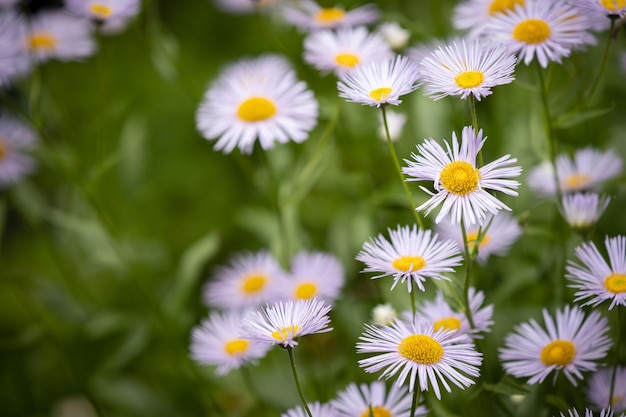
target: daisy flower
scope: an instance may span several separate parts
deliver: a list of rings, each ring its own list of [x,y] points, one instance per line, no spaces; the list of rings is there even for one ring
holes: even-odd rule
[[[315,297],[326,302],[331,303],[337,298],[344,284],[345,279],[345,275],[343,267],[337,258],[333,255],[321,252],[299,252],[292,260],[290,273],[283,276],[277,283],[281,296],[288,300],[296,300],[307,299]]]
[[[317,31],[307,36],[304,42],[304,60],[317,69],[324,72],[333,71],[338,75],[344,74],[359,65],[378,60],[384,59],[392,55],[392,51],[381,36],[376,33],[370,33],[364,26],[352,28],[343,28],[336,31],[328,30]]]
[[[307,406],[311,413],[312,417],[338,417],[337,411],[329,404],[323,404],[317,401],[312,403],[308,403]],[[281,414],[281,417],[309,417],[308,413],[305,410],[302,406],[297,406],[297,407],[290,409],[284,413]]]
[[[479,35],[487,22],[496,15],[512,11],[515,5],[523,5],[525,0],[466,0],[459,3],[454,7],[453,13],[452,22],[455,29],[460,30],[469,30],[469,37],[475,37]]]
[[[402,101],[398,97],[412,92],[418,88],[418,71],[417,64],[407,57],[401,56],[368,63],[357,67],[342,76],[337,84],[339,96],[347,99],[347,101],[360,103],[367,105],[379,107],[384,104],[399,105]]]
[[[567,193],[592,189],[602,183],[619,175],[622,171],[623,161],[613,150],[602,151],[591,147],[587,147],[576,151],[572,160],[568,155],[562,154],[557,156],[556,161],[557,175],[562,193]],[[528,183],[532,190],[545,196],[554,196],[556,192],[556,185],[552,165],[546,161],[531,171],[528,178]]]
[[[374,307],[372,311],[372,320],[374,324],[387,325],[399,317],[395,309],[388,303],[384,304],[380,304]]]
[[[11,11],[0,11],[0,44],[3,46],[0,49],[0,87],[10,84],[16,79],[29,73],[32,67],[32,63],[30,55],[23,47],[23,41],[27,32],[27,25],[23,18]]]
[[[626,237],[621,235],[610,239],[607,235],[605,242],[605,246],[608,254],[610,265],[605,261],[593,242],[584,242],[575,249],[576,256],[583,264],[568,261],[566,278],[573,282],[570,287],[577,289],[575,302],[588,299],[583,305],[597,306],[605,301],[610,300],[609,310],[617,306],[626,306]]]
[[[38,62],[43,62],[53,58],[63,61],[83,59],[93,54],[96,49],[96,44],[92,37],[93,26],[89,21],[61,11],[44,11],[34,16],[30,21],[29,29],[22,41],[22,47],[29,51]]]
[[[626,367],[618,366],[616,374],[613,397],[609,399],[608,394],[610,391],[613,368],[603,368],[591,375],[588,386],[587,397],[594,407],[600,409],[606,406],[610,403],[612,409],[616,412],[626,411]]]
[[[516,377],[529,378],[527,384],[542,383],[547,376],[554,371],[555,377],[561,371],[573,385],[577,384],[576,379],[583,379],[582,372],[589,371],[595,371],[597,367],[595,361],[604,359],[611,345],[611,340],[606,334],[609,329],[606,318],[602,318],[598,311],[594,311],[586,317],[583,311],[576,307],[565,306],[564,310],[558,310],[556,314],[556,320],[551,317],[546,309],[542,310],[547,331],[545,330],[533,319],[516,327],[515,331],[507,336],[505,340],[505,347],[500,350],[500,358],[506,373]]]
[[[37,143],[38,139],[32,128],[14,117],[7,115],[0,115],[0,188],[16,183],[23,177],[33,172],[36,167],[36,163],[33,157],[29,155],[29,152],[34,149]]]
[[[270,11],[274,9],[278,6],[280,0],[214,0],[216,7],[225,12],[235,14],[247,14]]]
[[[279,278],[284,272],[278,263],[268,251],[261,251],[256,253],[246,253],[237,255],[230,261],[229,265],[220,267],[214,275],[213,279],[204,286],[204,300],[207,306],[230,310],[254,309],[266,303],[275,301],[278,294],[276,284]]]
[[[79,16],[97,21],[101,23],[101,28],[104,33],[112,33],[120,31],[127,25],[128,21],[139,13],[140,7],[140,0],[66,0],[66,8],[71,12]]]
[[[482,357],[481,353],[477,352],[472,344],[465,343],[464,336],[457,336],[452,332],[443,330],[435,331],[431,326],[424,323],[416,323],[410,324],[396,319],[390,326],[372,326],[365,323],[365,331],[357,345],[357,353],[374,353],[379,354],[359,361],[359,365],[367,372],[372,373],[384,369],[380,377],[389,378],[399,373],[396,385],[401,387],[409,377],[409,391],[413,392],[416,388],[423,392],[429,390],[429,384],[438,400],[442,398],[439,383],[449,392],[451,391],[448,381],[463,389],[475,383],[470,377],[478,377]]]
[[[298,343],[295,339],[305,335],[327,332],[334,330],[327,325],[331,322],[328,314],[332,306],[325,305],[322,301],[312,298],[312,299],[284,302],[280,302],[267,306],[260,311],[252,312],[244,321],[242,335],[250,339],[274,345],[279,344],[285,348],[294,348]]]
[[[343,27],[349,27],[369,24],[378,20],[380,13],[377,7],[373,4],[369,4],[347,11],[342,6],[326,7],[322,7],[313,1],[307,0],[303,0],[296,6],[292,6],[288,5],[283,8],[283,16],[286,21],[304,31],[314,31],[324,29],[337,29]]]
[[[407,283],[409,293],[415,284],[422,291],[426,291],[423,282],[428,278],[450,280],[442,273],[453,272],[455,267],[459,265],[462,259],[459,248],[453,241],[442,241],[429,230],[422,230],[413,225],[412,229],[408,226],[402,227],[398,226],[397,230],[388,229],[391,241],[389,241],[381,234],[365,243],[361,252],[357,255],[356,259],[366,264],[366,268],[361,272],[371,272],[380,273],[371,279],[393,276],[392,290],[399,283]]]
[[[472,94],[478,101],[491,94],[492,87],[511,83],[514,79],[513,75],[516,62],[516,57],[503,45],[491,45],[479,40],[469,41],[461,40],[460,43],[454,42],[448,45],[438,48],[420,62],[420,78],[426,87],[426,95],[436,100],[448,96],[460,96],[463,100]]]
[[[582,9],[580,10],[594,12],[612,18],[623,18],[626,14],[626,0],[569,0],[570,3]]]
[[[389,109],[385,112],[387,120],[387,125],[389,132],[390,139],[393,141],[397,141],[400,137],[403,129],[406,123],[408,116],[404,113],[394,111]],[[386,134],[382,113],[379,113],[379,128],[377,132],[380,139],[387,142],[387,132]]]
[[[481,240],[478,249],[476,259],[479,263],[485,263],[491,255],[503,256],[507,254],[510,248],[522,234],[522,229],[515,218],[506,212],[500,212],[497,216],[488,215],[481,223],[466,227],[466,236],[470,250],[473,251],[478,240],[480,228],[488,227]],[[446,222],[437,223],[437,232],[445,239],[453,239],[460,247],[464,246],[462,231],[458,225],[453,225]]]
[[[318,108],[315,98],[304,82],[297,80],[294,71],[285,59],[276,55],[267,55],[254,59],[242,60],[228,67],[207,91],[196,115],[197,127],[204,137],[210,140],[217,139],[214,149],[229,153],[237,146],[245,154],[251,153],[257,138],[264,150],[273,148],[275,142],[284,143],[291,141],[299,143],[305,141],[317,122]]]
[[[452,133],[452,149],[446,141],[446,150],[433,139],[428,139],[422,144],[417,146],[418,154],[412,153],[413,161],[405,160],[409,166],[403,168],[403,172],[410,177],[406,181],[434,181],[434,193],[421,186],[424,191],[432,195],[430,199],[416,209],[420,211],[425,210],[427,216],[436,206],[443,205],[435,220],[437,224],[449,214],[451,223],[456,224],[463,220],[466,227],[480,222],[485,219],[488,213],[497,214],[501,209],[510,210],[510,208],[485,190],[489,189],[517,197],[516,189],[520,186],[519,182],[509,179],[521,175],[521,167],[511,166],[518,160],[507,155],[479,168],[476,167],[476,158],[486,139],[482,135],[482,129],[476,135],[472,126],[465,126],[462,131],[461,144],[459,145],[455,132]]]
[[[566,3],[541,0],[525,0],[523,5],[516,5],[512,11],[495,15],[485,25],[482,35],[491,41],[497,43],[503,43],[514,53],[518,55],[518,60],[524,62],[527,66],[535,57],[541,66],[545,68],[551,60],[560,63],[564,57],[568,57],[572,49],[588,44],[594,44],[595,40],[589,32],[591,22],[575,7]]]
[[[614,417],[614,410],[610,409],[606,409],[602,408],[597,415],[599,417]],[[579,413],[578,413],[577,409],[573,408],[568,410],[568,414],[559,413],[561,417],[580,417]],[[593,411],[589,408],[585,408],[585,412],[584,417],[594,417],[595,415]]]
[[[337,417],[369,416],[370,410],[375,417],[411,417],[410,413],[412,397],[406,388],[394,385],[387,391],[384,381],[375,381],[368,384],[359,384],[351,383],[342,391],[338,393],[335,399],[331,401],[332,406],[338,411]],[[416,410],[415,415],[418,416],[427,414],[428,410],[423,406],[419,406]]]
[[[396,22],[384,22],[378,26],[377,31],[383,38],[390,47],[395,50],[399,50],[405,47],[410,37],[410,32],[402,27]]]
[[[606,196],[600,196],[595,193],[575,193],[562,196],[563,217],[572,228],[582,230],[587,229],[595,225],[606,209],[610,201],[610,197]]]
[[[475,328],[471,328],[464,311],[451,307],[445,300],[442,292],[438,291],[434,300],[425,302],[419,307],[415,318],[428,324],[436,331],[442,329],[451,331],[457,335],[468,336],[475,338],[481,337],[476,333],[488,332],[493,323],[493,305],[489,305],[482,307],[485,297],[484,292],[469,288],[469,301]],[[408,313],[405,317],[412,319],[412,313]]]
[[[216,371],[217,375],[224,375],[231,371],[249,363],[256,363],[260,358],[264,357],[271,346],[255,342],[245,338],[241,338],[239,334],[243,323],[243,316],[238,312],[212,312],[207,319],[193,329],[190,350],[191,357],[200,363],[217,366]]]

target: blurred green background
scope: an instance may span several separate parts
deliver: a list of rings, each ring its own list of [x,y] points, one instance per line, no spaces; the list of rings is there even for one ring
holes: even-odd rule
[[[50,62],[3,94],[2,110],[26,114],[39,126],[42,137],[37,175],[1,193],[0,208],[2,231],[0,259],[0,416],[276,416],[299,403],[284,351],[275,348],[258,366],[220,378],[188,358],[189,332],[208,312],[201,302],[201,288],[213,269],[238,251],[269,248],[283,261],[300,249],[331,251],[340,258],[347,272],[346,287],[332,314],[334,332],[305,340],[295,351],[309,399],[327,401],[350,382],[374,380],[357,366],[354,345],[375,304],[389,300],[398,308],[408,308],[408,297],[402,286],[390,293],[388,280],[370,281],[354,258],[367,238],[413,220],[384,142],[377,137],[377,110],[337,99],[334,75],[321,76],[301,61],[303,35],[270,15],[230,15],[217,10],[209,0],[145,1],[141,15],[121,34],[98,38],[98,54],[81,63]],[[244,56],[256,56],[267,51],[285,54],[320,102],[320,123],[303,145],[287,144],[265,153],[257,149],[252,156],[216,153],[195,129],[195,112],[207,86],[224,66]],[[478,270],[477,284],[496,307],[496,327],[482,345],[486,354],[483,380],[494,385],[503,377],[495,353],[514,324],[540,314],[540,307],[554,305],[555,296],[571,300],[569,289],[556,296],[550,288],[554,273],[581,239],[567,231],[552,203],[535,199],[524,185],[518,199],[505,198],[525,225],[525,234],[505,258],[492,259]],[[518,158],[526,171],[547,156],[534,67],[519,66],[515,84],[499,87],[478,106],[479,123],[489,137],[485,152],[486,162],[509,152]],[[595,118],[578,119],[558,130],[561,152],[588,145],[613,148],[625,156],[624,72],[617,63],[624,43],[621,35],[613,48],[604,87],[594,108],[602,109]],[[466,101],[450,98],[434,102],[417,91],[399,107],[411,117],[396,150],[405,159],[424,138],[448,139],[470,121]],[[379,1],[384,20],[396,20],[412,32],[411,45],[453,35],[450,18],[454,0]],[[563,114],[584,91],[597,69],[602,46],[576,54],[563,65],[551,64],[547,72],[554,114]],[[610,185],[613,200],[594,237],[626,233],[624,178]],[[336,111],[340,113],[330,143],[313,175],[297,180]],[[563,383],[550,390],[555,407],[571,400],[580,404],[581,398]],[[464,415],[465,394],[454,393],[437,415]],[[504,381],[511,393],[526,392],[522,386]],[[424,202],[427,196],[413,186],[415,200]],[[528,415],[548,415],[527,405]],[[342,1],[348,9],[364,2]],[[259,392],[260,402],[249,389],[250,382]],[[419,297],[432,298],[434,286]],[[527,401],[543,395],[534,389]],[[606,34],[598,36],[600,46]]]

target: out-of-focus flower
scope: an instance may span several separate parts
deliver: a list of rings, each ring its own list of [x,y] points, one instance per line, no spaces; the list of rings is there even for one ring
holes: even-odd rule
[[[320,71],[332,71],[339,75],[350,71],[357,66],[390,57],[393,53],[381,36],[375,33],[369,33],[367,29],[362,27],[343,28],[336,31],[328,30],[323,30],[312,33],[304,40],[304,60]]]
[[[606,209],[610,201],[610,197],[606,196],[600,196],[595,193],[574,193],[565,195],[562,198],[563,216],[569,225],[574,229],[585,230],[595,225]]]
[[[115,33],[124,29],[130,20],[138,14],[141,5],[139,0],[66,0],[66,6],[69,11],[79,16],[94,20],[101,23],[101,30],[105,33]]]
[[[27,26],[25,20],[19,15],[12,11],[0,11],[0,52],[0,87],[11,84],[15,80],[29,73],[32,67],[32,61],[29,53],[24,47],[23,40],[26,36],[27,30]]]
[[[311,413],[311,417],[339,417],[338,412],[329,404],[323,404],[317,401],[312,403],[308,403],[307,406]],[[302,406],[297,406],[281,414],[281,417],[310,417],[306,411]]]
[[[626,1],[622,0],[568,0],[568,2],[578,7],[585,12],[592,12],[613,18],[623,18],[626,14]]]
[[[380,13],[377,7],[373,4],[367,4],[348,11],[340,6],[326,7],[322,7],[315,2],[310,0],[304,0],[295,5],[286,5],[283,9],[283,16],[286,21],[304,31],[312,31],[324,29],[336,29],[342,27],[349,27],[369,24],[378,20]]]
[[[243,313],[233,311],[227,312],[213,312],[197,326],[192,331],[192,339],[190,347],[190,354],[193,359],[203,364],[216,366],[216,374],[224,375],[231,371],[249,363],[256,363],[260,358],[264,357],[271,346],[240,337],[240,333],[243,323]]]
[[[317,125],[318,106],[313,94],[302,81],[298,81],[294,71],[285,59],[276,55],[267,55],[254,59],[244,59],[228,67],[210,87],[197,111],[196,120],[198,129],[207,140],[217,139],[214,149],[229,153],[237,147],[244,153],[251,153],[257,138],[264,150],[272,148],[276,142],[285,143],[292,141],[299,143],[307,139],[310,131]]]
[[[436,206],[443,205],[435,220],[437,224],[448,216],[451,223],[455,224],[463,220],[466,227],[479,223],[485,219],[489,213],[496,215],[501,209],[510,210],[507,206],[486,190],[499,191],[509,195],[518,196],[515,190],[520,186],[519,182],[509,179],[517,177],[521,174],[521,166],[512,166],[518,160],[506,155],[479,168],[476,167],[476,158],[486,139],[482,135],[482,129],[476,134],[471,126],[463,127],[460,147],[455,132],[452,133],[452,147],[446,142],[446,150],[433,139],[427,139],[423,144],[417,145],[418,154],[412,153],[413,161],[407,159],[408,167],[403,168],[403,173],[409,176],[408,181],[433,181],[434,193],[423,187],[419,187],[433,197],[417,208],[418,211],[425,210],[427,216]]]
[[[29,154],[36,146],[38,140],[37,136],[32,128],[14,117],[5,114],[0,116],[0,189],[15,183],[25,176],[33,172],[36,167],[36,163],[33,157]]]
[[[472,94],[478,101],[492,93],[492,87],[511,83],[514,79],[513,75],[517,58],[503,45],[492,45],[480,40],[470,41],[461,40],[460,43],[454,42],[448,45],[438,48],[420,62],[419,72],[428,96],[436,100],[448,96],[460,96],[463,100]]]
[[[398,56],[396,57],[374,62],[356,67],[354,70],[343,75],[338,83],[339,96],[345,98],[349,101],[379,107],[384,104],[400,105],[400,96],[410,93],[419,87],[417,64],[406,57]]]
[[[599,311],[593,311],[586,318],[583,311],[576,307],[565,306],[563,310],[557,311],[555,320],[544,308],[543,313],[546,331],[533,319],[529,322],[518,325],[513,333],[509,334],[505,340],[505,347],[500,350],[500,358],[506,373],[516,377],[529,378],[527,384],[533,384],[542,383],[549,374],[562,372],[573,385],[577,385],[577,379],[583,379],[582,372],[596,370],[598,361],[605,357],[611,345],[611,340],[606,334],[609,329],[606,318],[601,317]]]
[[[524,4],[524,0],[466,0],[458,3],[454,8],[452,20],[454,27],[459,30],[467,30],[470,37],[476,37],[480,35],[486,23],[494,16],[512,11],[515,6]]]
[[[362,384],[358,385],[354,383],[350,384],[342,391],[338,393],[335,399],[331,401],[331,405],[338,411],[338,417],[369,416],[370,410],[375,417],[410,417],[411,401],[411,395],[406,388],[393,385],[387,393],[386,383],[379,381],[375,381],[369,384]],[[419,416],[427,414],[428,410],[423,406],[419,406],[415,411],[415,416]]]
[[[599,370],[590,377],[588,386],[587,395],[589,401],[593,404],[595,408],[600,409],[610,404],[612,409],[617,413],[626,411],[626,367],[622,366],[618,366],[616,372],[613,397],[609,399],[613,369],[612,367],[606,367]]]
[[[398,315],[395,309],[390,304],[386,303],[387,304],[380,304],[374,307],[372,311],[372,320],[374,324],[384,325],[388,325],[394,320],[398,318]]]
[[[280,5],[280,0],[214,0],[216,7],[225,12],[235,14],[249,14],[257,12],[270,12],[276,9]]]
[[[614,410],[602,408],[597,415],[597,417],[614,417]],[[567,415],[560,413],[560,417],[580,417],[577,409],[573,408],[568,410]],[[585,408],[585,412],[584,417],[592,417],[596,416],[593,410],[589,409],[590,408]],[[623,415],[619,417],[624,417]]]
[[[406,123],[408,116],[404,113],[394,111],[388,108],[385,113],[387,121],[387,125],[389,132],[390,139],[393,141],[397,141],[400,137],[403,129]],[[387,134],[385,130],[384,121],[382,117],[382,113],[379,113],[379,122],[380,124],[377,133],[380,138],[385,141],[387,140]]]
[[[386,43],[394,50],[400,50],[406,46],[410,37],[410,32],[402,27],[396,22],[385,22],[380,24],[377,30],[377,32],[381,34]]]

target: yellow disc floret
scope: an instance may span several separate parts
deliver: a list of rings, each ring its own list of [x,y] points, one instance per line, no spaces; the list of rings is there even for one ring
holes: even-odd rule
[[[55,37],[51,34],[43,32],[35,32],[29,37],[27,42],[29,49],[34,51],[41,50],[51,50],[55,49],[57,45],[57,41]]]
[[[622,8],[626,7],[626,0],[600,0],[600,4],[605,8],[608,10],[612,11],[616,11]]]
[[[621,293],[626,292],[626,275],[618,273],[613,273],[604,279],[604,284],[605,288],[609,291],[613,293]]]
[[[314,297],[317,293],[317,286],[313,283],[309,282],[306,282],[299,284],[295,291],[295,297],[298,299],[308,299]]]
[[[484,74],[479,71],[465,71],[455,77],[455,81],[458,87],[466,89],[476,88],[482,84],[484,80]]]
[[[489,14],[492,16],[498,13],[503,13],[508,11],[513,10],[515,5],[524,5],[524,0],[495,0],[491,2],[489,9]]]
[[[315,16],[315,20],[320,23],[327,25],[331,25],[341,21],[345,16],[345,11],[340,8],[335,7],[333,8],[321,8]]]
[[[566,366],[572,362],[576,353],[576,348],[572,342],[565,340],[554,340],[546,345],[542,350],[540,356],[541,361],[547,366]]]
[[[343,67],[349,67],[351,68],[359,64],[359,57],[356,55],[349,53],[340,53],[335,56],[335,60],[337,64]]]
[[[252,97],[243,101],[239,106],[237,111],[237,115],[242,121],[249,122],[257,122],[267,120],[276,114],[277,110],[276,105],[270,100],[264,97]]]
[[[408,359],[421,364],[431,364],[438,363],[442,358],[444,353],[444,349],[438,341],[429,336],[420,334],[412,334],[401,341],[398,346],[398,352],[403,356]]]
[[[93,3],[89,6],[89,10],[97,19],[104,20],[108,19],[111,16],[112,12],[112,8],[108,5],[95,2],[97,3]]]
[[[404,256],[394,259],[392,263],[392,267],[401,271],[406,272],[412,272],[417,271],[425,267],[426,263],[426,260],[420,256]]]
[[[258,274],[250,274],[242,281],[241,288],[243,292],[247,294],[251,294],[256,293],[262,290],[266,284],[268,280],[266,276]]]
[[[360,417],[393,417],[393,415],[390,410],[384,407],[380,406],[371,406],[373,407],[369,407],[362,413],[361,413]]]
[[[285,341],[293,339],[297,334],[299,330],[299,326],[295,325],[290,325],[292,326],[283,327],[272,332],[272,337],[277,340],[281,341]]]
[[[249,340],[239,339],[235,339],[228,342],[224,345],[224,349],[227,354],[231,356],[235,356],[240,355],[246,352],[248,348],[249,344]]]
[[[513,31],[513,37],[517,40],[529,44],[538,44],[543,42],[551,36],[551,29],[549,24],[543,20],[539,19],[527,19],[517,24]]]
[[[381,87],[370,91],[369,96],[371,98],[374,100],[379,101],[385,100],[393,90],[391,87]]]
[[[462,323],[458,318],[454,317],[449,317],[434,321],[434,328],[436,332],[441,329],[446,330],[456,330],[460,329]]]
[[[453,161],[445,166],[440,173],[440,181],[444,188],[451,193],[459,195],[466,195],[476,190],[480,179],[480,172],[469,163],[464,161]]]

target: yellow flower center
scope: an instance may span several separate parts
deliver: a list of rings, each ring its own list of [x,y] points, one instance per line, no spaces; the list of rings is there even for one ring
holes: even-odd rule
[[[336,54],[335,60],[338,65],[351,68],[355,66],[360,63],[358,56],[348,53],[341,53],[337,55]]]
[[[524,0],[493,0],[489,8],[489,14],[492,16],[498,13],[503,13],[510,10],[513,10],[515,5],[519,4],[520,5],[524,5]]]
[[[299,330],[299,326],[295,325],[290,325],[292,326],[283,327],[272,332],[272,337],[277,340],[281,341],[285,341],[293,339],[297,334]]]
[[[444,350],[440,343],[431,337],[419,334],[412,334],[402,340],[398,346],[398,351],[400,354],[408,359],[421,364],[431,364],[439,362],[442,358],[444,353]]]
[[[565,340],[555,340],[546,345],[541,351],[540,358],[543,363],[548,366],[556,365],[559,366],[566,366],[572,362],[576,353],[576,348],[572,342]]]
[[[112,11],[111,7],[105,4],[99,3],[92,3],[89,7],[89,11],[97,18],[103,20],[109,18],[112,13]]]
[[[306,282],[301,284],[296,288],[295,293],[295,297],[298,299],[308,299],[314,297],[317,293],[317,287],[314,283]]]
[[[382,87],[373,90],[369,93],[369,97],[377,101],[381,101],[386,99],[392,91],[393,89],[390,87]]]
[[[235,339],[230,341],[224,345],[224,349],[227,354],[231,356],[241,355],[247,351],[249,344],[249,340],[239,339]]]
[[[241,103],[237,111],[237,116],[242,120],[246,122],[257,122],[269,119],[277,113],[277,109],[274,103],[270,100],[264,97],[251,97]]]
[[[466,89],[474,88],[479,86],[483,83],[484,79],[484,74],[479,71],[465,71],[455,77],[455,81],[458,87]]]
[[[544,42],[551,34],[551,29],[548,23],[540,19],[527,19],[517,24],[513,31],[513,37],[518,41],[530,44],[536,44]]]
[[[1,137],[0,139],[0,162],[8,153],[8,148],[6,143]]]
[[[32,50],[51,50],[55,48],[57,43],[56,38],[52,34],[41,32],[37,33],[33,33],[28,39],[28,48]]]
[[[460,329],[461,325],[461,321],[455,317],[449,317],[434,321],[434,330],[437,331],[441,329],[446,330],[456,330]]]
[[[392,265],[393,268],[400,270],[404,272],[412,272],[417,271],[425,267],[426,263],[426,260],[420,256],[404,256],[404,255],[400,257],[393,260]]]
[[[478,240],[478,232],[476,231],[477,232],[472,232],[467,234],[467,242],[470,249],[471,250],[473,249],[475,245]],[[479,248],[486,244],[490,239],[489,234],[484,234],[479,246]]]
[[[592,178],[590,175],[584,174],[573,174],[565,179],[565,183],[566,183],[568,187],[575,190],[584,188],[591,182]]]
[[[604,282],[605,288],[609,291],[613,293],[619,293],[626,292],[626,275],[617,273],[613,273],[606,278],[605,278]]]
[[[251,294],[256,293],[263,289],[266,284],[268,280],[266,276],[254,274],[250,274],[243,281],[241,287],[242,291],[247,294]]]
[[[451,193],[459,195],[466,195],[476,190],[480,179],[480,172],[469,163],[464,161],[453,161],[445,166],[440,173],[440,181],[444,188]]]
[[[387,408],[380,406],[373,406],[370,408],[368,407],[361,415],[360,417],[393,417],[392,413]]]
[[[333,8],[324,8],[320,9],[318,13],[314,16],[316,21],[324,24],[333,24],[342,20],[346,14],[344,10],[340,8],[335,7]]]
[[[611,11],[616,11],[624,7],[626,7],[626,0],[600,0],[600,4],[605,8]]]
[[[614,395],[611,399],[611,405],[614,406],[614,405],[623,401],[624,397],[621,395]]]

